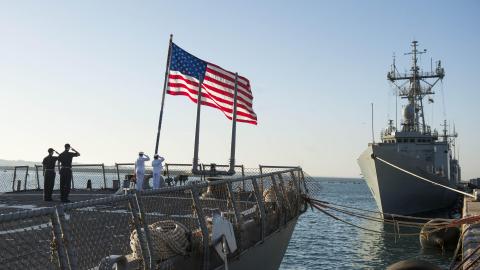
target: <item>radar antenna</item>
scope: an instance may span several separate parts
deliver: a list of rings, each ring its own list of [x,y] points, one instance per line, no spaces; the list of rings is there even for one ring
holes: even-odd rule
[[[408,105],[405,107],[406,113],[404,114],[403,131],[415,131],[425,134],[430,132],[430,130],[425,123],[423,103],[423,98],[428,95],[432,95],[435,93],[432,90],[436,83],[444,78],[445,73],[440,61],[437,62],[437,65],[434,71],[428,72],[421,71],[418,65],[418,56],[427,52],[427,50],[419,51],[418,48],[418,41],[413,40],[411,45],[412,49],[411,52],[405,53],[405,55],[412,55],[412,65],[409,72],[402,73],[398,72],[395,62],[395,57],[392,66],[391,71],[387,73],[387,79],[398,89],[397,94],[400,97],[408,100]],[[405,81],[401,84],[397,83],[397,81]]]

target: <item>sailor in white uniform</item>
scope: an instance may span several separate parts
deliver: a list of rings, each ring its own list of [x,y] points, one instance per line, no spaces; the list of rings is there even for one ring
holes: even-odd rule
[[[139,152],[139,156],[136,161],[135,163],[136,183],[136,188],[139,192],[140,191],[143,189],[143,184],[145,173],[145,161],[149,161],[150,159],[148,155],[144,154],[144,152]]]
[[[162,163],[164,160],[165,159],[157,154],[154,155],[154,160],[152,161],[153,173],[153,188],[155,189],[159,189],[162,185],[163,187],[163,179],[161,179],[162,165]]]

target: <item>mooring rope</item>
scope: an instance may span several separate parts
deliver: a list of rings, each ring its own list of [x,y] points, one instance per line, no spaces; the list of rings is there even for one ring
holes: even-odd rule
[[[402,215],[387,213],[376,210],[370,210],[358,208],[330,202],[323,201],[312,198],[309,198],[312,200],[323,204],[332,205],[343,208],[358,210],[358,211],[365,212],[373,213],[377,214],[390,216],[393,218],[400,218],[414,220],[420,220],[429,221],[432,219],[430,218],[418,217]]]
[[[423,222],[413,222],[397,220],[393,219],[391,220],[383,218],[369,216],[341,209],[338,208],[325,206],[326,207],[335,211],[348,215],[356,217],[367,220],[394,225],[396,230],[399,230],[398,226],[417,228],[419,228],[426,225],[427,226],[434,227],[438,227],[441,225],[435,224],[428,224],[428,225]]]
[[[425,221],[427,222],[423,222],[401,221],[406,224],[413,224],[422,226],[422,225],[431,220],[431,218],[418,217],[401,215],[392,214],[388,213],[384,213],[379,211],[375,211],[358,208],[342,205],[330,202],[327,202],[308,197],[307,201],[312,201],[319,204],[324,205],[324,207],[332,208],[333,209],[337,209],[348,212],[353,213],[352,211],[346,210],[341,209],[341,208],[352,209],[357,210],[363,212],[367,212],[384,215],[385,216],[391,216],[392,218],[393,219],[398,218],[408,220],[420,220]],[[359,215],[366,216],[383,220],[389,221],[388,219],[377,217],[372,217],[371,215],[357,214]],[[447,221],[453,221],[453,219],[444,219]],[[342,208],[333,207],[330,205],[341,207]]]
[[[402,168],[395,165],[377,156],[373,156],[373,158],[378,160],[392,167],[411,175],[420,179],[426,181],[430,183],[447,189],[473,198],[477,198],[474,195],[455,189],[448,186],[443,185],[425,178],[421,176],[415,174]]]
[[[334,219],[348,225],[362,230],[379,234],[382,234],[398,236],[416,236],[434,233],[435,232],[453,227],[459,227],[466,224],[474,224],[480,222],[480,215],[458,219],[445,219],[440,223],[433,223],[415,222],[398,220],[391,220],[378,217],[374,217],[335,207],[330,206],[331,203],[314,199],[310,197],[302,197],[311,207],[316,209]],[[372,221],[384,223],[394,226],[394,233],[374,230],[360,226],[334,215],[325,209],[328,209],[347,215]],[[431,228],[432,230],[422,233],[400,233],[400,227],[423,228]],[[418,217],[413,217],[403,216],[413,219]],[[428,218],[420,218],[423,220]],[[363,211],[365,209],[359,209]],[[427,220],[432,220],[431,218]]]
[[[455,266],[456,261],[457,263],[457,259],[459,255],[460,250],[462,247],[462,240],[459,240],[457,243],[457,245],[449,267],[450,270],[452,270]],[[465,234],[468,230],[468,228],[464,230],[463,229],[461,234],[459,238],[459,239],[463,239],[463,238]]]
[[[332,206],[334,203],[327,202],[304,196],[303,198],[311,207],[332,218],[349,226],[371,233],[395,236],[395,241],[402,236],[419,236],[423,235],[427,237],[433,233],[453,227],[459,227],[465,224],[472,224],[480,222],[480,215],[458,219],[445,219],[444,222],[438,223],[432,223],[412,222],[397,220],[390,220],[378,217],[373,217],[369,215],[346,210],[338,207]],[[389,232],[371,229],[353,223],[329,212],[327,209],[338,212],[342,214],[373,221],[386,223],[394,226],[394,232]],[[455,265],[455,259],[461,246],[459,242],[456,249],[454,258],[452,260],[449,269],[458,270],[465,265],[464,269],[469,269],[475,266],[480,260],[480,256],[478,256],[471,262],[467,265],[467,261],[474,255],[480,251],[480,246],[475,249],[471,254],[461,260],[460,263]],[[422,231],[418,233],[400,233],[400,227],[409,227],[418,228],[422,227]],[[373,211],[351,207],[351,209],[357,209],[357,211],[370,212],[375,212]],[[423,229],[429,227],[432,229],[424,232]],[[464,230],[459,238],[462,239],[465,232]],[[414,219],[418,217],[409,217]],[[422,220],[428,218],[421,218]],[[349,207],[341,206],[345,208]]]
[[[311,201],[310,200],[310,205],[314,208],[318,210],[328,216],[338,221],[353,227],[369,232],[379,234],[389,235],[400,236],[398,237],[405,236],[418,236],[422,234],[423,233],[400,233],[399,231],[395,230],[395,232],[388,232],[375,230],[367,228],[360,226],[348,221],[336,216],[321,208],[321,206]],[[428,233],[428,234],[439,231],[448,227],[445,226],[446,225],[440,224],[444,226],[432,226],[433,227],[438,227],[426,233]],[[400,221],[394,221],[400,223],[402,222]]]

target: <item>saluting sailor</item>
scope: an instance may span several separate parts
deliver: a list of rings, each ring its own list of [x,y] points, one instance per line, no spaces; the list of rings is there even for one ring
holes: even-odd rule
[[[48,150],[48,154],[49,155],[44,158],[42,163],[43,167],[44,183],[44,201],[52,201],[52,195],[54,186],[55,176],[56,176],[55,169],[55,165],[58,159],[58,157],[53,155],[54,152],[58,154],[53,148],[49,148]]]
[[[77,157],[81,154],[73,148],[67,143],[65,146],[65,151],[61,153],[58,157],[59,162],[61,163],[60,176],[60,180],[61,202],[71,202],[68,198],[71,189],[72,173],[71,166],[72,168],[72,161],[73,157]],[[71,148],[73,152],[69,152]]]
[[[139,192],[140,191],[143,189],[143,184],[145,173],[145,161],[149,161],[150,159],[148,155],[144,154],[144,152],[139,152],[139,156],[136,161],[135,164],[136,184],[136,188]]]
[[[153,173],[153,187],[154,189],[158,189],[162,186],[164,185],[163,180],[161,181],[162,163],[165,159],[157,154],[154,155],[154,160],[152,161]]]

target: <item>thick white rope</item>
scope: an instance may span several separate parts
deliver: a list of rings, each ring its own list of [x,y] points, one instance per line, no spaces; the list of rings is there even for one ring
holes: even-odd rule
[[[471,194],[452,188],[438,183],[425,178],[408,171],[380,158],[377,156],[373,157],[378,160],[397,169],[411,175],[420,179],[428,182],[435,185],[440,186],[447,189],[470,197],[475,198],[475,196]]]

